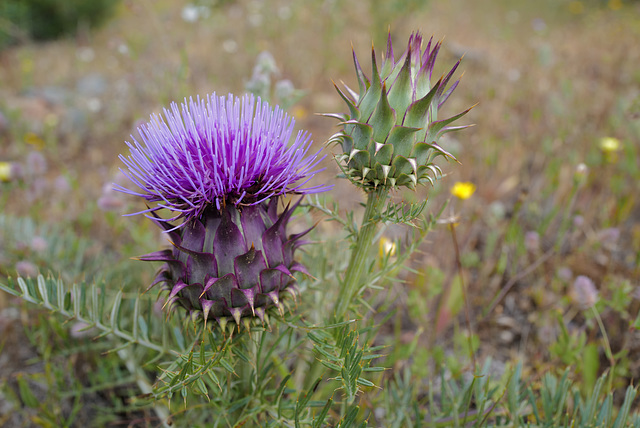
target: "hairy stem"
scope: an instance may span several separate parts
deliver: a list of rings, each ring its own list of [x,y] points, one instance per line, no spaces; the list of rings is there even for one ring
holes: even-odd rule
[[[367,263],[367,259],[370,253],[370,248],[377,229],[377,222],[373,220],[375,214],[379,213],[384,206],[389,190],[387,187],[381,186],[374,191],[369,193],[361,226],[357,235],[356,243],[352,250],[348,267],[347,268],[344,280],[341,284],[337,303],[335,307],[335,320],[342,320],[346,314],[350,304],[362,285],[362,277]]]

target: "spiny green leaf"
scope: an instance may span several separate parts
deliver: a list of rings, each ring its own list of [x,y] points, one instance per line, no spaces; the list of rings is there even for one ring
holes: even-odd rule
[[[376,142],[384,142],[389,134],[393,126],[395,125],[396,113],[390,105],[387,97],[385,84],[381,92],[380,98],[373,114],[367,122],[369,124],[373,127],[373,140]]]
[[[391,144],[394,148],[394,154],[397,156],[409,157],[412,151],[415,140],[416,134],[421,128],[416,128],[404,126],[395,126],[391,131],[387,139],[386,144]]]
[[[360,110],[358,118],[366,123],[376,107],[382,92],[382,81],[378,71],[375,55],[375,52],[372,48],[372,73],[371,84],[358,106]]]
[[[345,94],[343,92],[334,82],[334,86],[336,90],[339,94],[340,96],[347,105],[349,109],[351,117],[355,118],[359,118],[359,113],[358,109],[353,101]]]
[[[407,54],[403,65],[394,81],[393,81],[389,90],[388,98],[391,105],[399,115],[403,115],[411,103],[412,96],[411,77],[411,55]]]
[[[449,124],[457,120],[465,115],[472,109],[476,106],[474,105],[460,113],[451,117],[450,118],[432,122],[429,124],[427,137],[426,141],[434,141],[438,139],[439,134],[441,130]]]
[[[424,97],[412,103],[407,110],[406,114],[402,123],[403,126],[417,128],[426,128],[429,123],[429,113],[432,106],[436,100],[434,98],[441,80],[440,79],[434,86]],[[433,110],[437,110],[437,105],[433,105]]]
[[[384,165],[391,165],[391,160],[393,156],[394,146],[390,144],[383,144],[377,152],[374,157],[375,162]]]

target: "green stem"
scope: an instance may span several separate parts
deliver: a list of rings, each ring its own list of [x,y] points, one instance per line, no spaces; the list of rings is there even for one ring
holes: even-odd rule
[[[377,222],[373,220],[374,215],[381,211],[386,201],[389,190],[386,186],[381,186],[369,193],[361,226],[358,233],[356,243],[352,250],[350,260],[346,272],[344,280],[341,284],[337,305],[335,311],[335,320],[342,320],[346,314],[350,304],[362,285],[361,281],[370,253],[370,249],[372,242],[377,230]]]
[[[609,361],[610,365],[610,373],[608,385],[609,391],[613,391],[613,382],[615,374],[615,366],[616,362],[614,357],[612,351],[606,330],[599,314],[594,305],[590,308],[593,312],[602,334],[605,345],[605,353]]]

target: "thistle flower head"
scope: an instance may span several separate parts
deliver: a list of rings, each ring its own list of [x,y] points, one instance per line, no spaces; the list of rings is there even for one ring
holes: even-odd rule
[[[117,190],[142,197],[149,202],[158,202],[150,211],[166,208],[176,213],[173,218],[160,221],[173,221],[183,217],[187,221],[200,215],[208,206],[213,205],[218,209],[231,203],[236,206],[257,204],[275,195],[312,193],[327,190],[325,186],[305,186],[318,170],[313,170],[322,159],[318,154],[308,155],[311,142],[309,133],[298,132],[293,144],[289,145],[295,121],[277,107],[272,110],[267,103],[248,95],[238,98],[231,95],[226,97],[213,94],[203,98],[185,100],[181,107],[174,103],[164,111],[164,116],[152,115],[150,121],[138,128],[141,139],[128,144],[131,155],[119,157],[128,169],[122,171],[140,190],[130,190],[119,185],[114,186]]]
[[[410,36],[407,48],[396,61],[390,35],[385,56],[379,68],[374,49],[372,53],[372,66],[371,77],[366,76],[354,52],[353,56],[358,82],[359,92],[345,86],[345,92],[336,86],[338,92],[349,108],[349,114],[326,114],[341,121],[343,131],[333,136],[329,141],[339,143],[344,153],[337,158],[346,176],[367,191],[382,184],[390,187],[405,186],[413,188],[419,183],[431,182],[442,173],[432,161],[438,154],[448,158],[454,157],[436,143],[444,133],[468,127],[449,125],[466,114],[470,109],[445,119],[438,119],[438,111],[458,85],[459,81],[448,85],[460,62],[456,63],[449,72],[432,85],[431,80],[434,66],[441,43],[434,43],[431,38],[423,51],[423,39],[419,32]]]
[[[293,144],[289,144],[294,122],[284,112],[248,95],[242,98],[218,97],[213,94],[204,99],[191,99],[180,107],[174,104],[164,112],[164,117],[153,116],[149,123],[138,128],[142,141],[129,144],[131,156],[121,158],[129,170],[123,171],[140,190],[134,191],[115,185],[117,190],[140,196],[157,205],[147,210],[148,216],[166,232],[173,247],[139,257],[140,260],[164,262],[150,288],[158,284],[167,292],[166,303],[170,308],[180,306],[194,319],[215,319],[224,330],[230,320],[247,326],[252,322],[268,322],[267,312],[273,307],[282,315],[289,297],[295,297],[297,287],[293,272],[307,272],[303,266],[294,260],[294,250],[306,242],[301,239],[305,233],[287,236],[286,229],[296,204],[278,213],[278,197],[285,194],[303,194],[327,190],[325,186],[306,186],[321,158],[318,154],[308,155],[310,141],[308,133],[299,132]],[[154,210],[165,208],[177,213],[172,219],[161,218]],[[176,227],[171,222],[183,219]]]

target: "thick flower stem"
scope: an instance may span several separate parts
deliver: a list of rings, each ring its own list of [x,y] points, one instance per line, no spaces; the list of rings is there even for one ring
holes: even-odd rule
[[[382,210],[385,204],[389,190],[389,188],[384,186],[380,186],[370,194],[369,192],[361,226],[358,233],[355,245],[352,250],[350,260],[346,272],[344,280],[341,284],[340,291],[335,309],[335,319],[339,321],[343,320],[351,303],[362,285],[362,277],[368,263],[368,259],[372,242],[377,230],[378,222],[374,220],[374,216]]]

